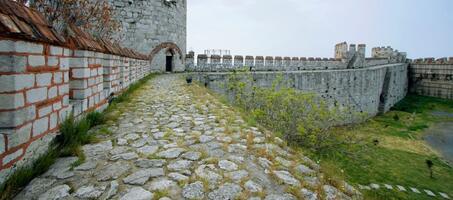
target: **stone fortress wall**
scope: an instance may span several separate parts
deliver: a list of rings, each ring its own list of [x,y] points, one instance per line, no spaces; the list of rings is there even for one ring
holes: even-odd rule
[[[252,75],[253,82],[248,84],[261,87],[271,87],[278,76],[282,76],[286,86],[303,91],[317,94],[332,105],[338,106],[347,111],[346,122],[352,122],[359,119],[354,116],[364,114],[370,117],[387,111],[394,105],[405,97],[408,90],[408,66],[405,53],[401,53],[390,48],[373,48],[373,58],[365,58],[365,45],[349,45],[342,43],[335,46],[335,58],[324,59],[318,58],[277,58],[259,56],[255,57],[249,56],[233,56],[224,56],[222,62],[219,56],[214,55],[208,60],[205,55],[198,55],[196,65],[193,52],[186,56],[187,70],[192,72],[194,79],[204,84],[215,91],[228,95],[227,85],[232,71],[242,69],[244,65],[253,72],[243,74],[243,80],[247,80],[247,76]]]
[[[85,113],[106,108],[108,103],[107,98],[113,93],[119,93],[133,83],[150,73],[149,57],[102,40],[96,40],[82,31],[74,27],[70,28],[74,35],[64,38],[51,29],[42,16],[37,12],[22,6],[12,1],[0,1],[0,14],[4,17],[0,21],[0,185],[18,168],[29,165],[45,152],[58,131],[58,125],[63,122],[70,113],[79,116]]]
[[[121,23],[121,30],[117,36],[121,41],[122,46],[136,50],[145,55],[149,55],[152,62],[151,66],[154,71],[165,71],[166,61],[166,56],[173,55],[173,63],[172,71],[177,72],[184,71],[184,59],[186,52],[186,28],[187,0],[176,0],[175,3],[168,3],[164,0],[109,0],[114,10],[114,18]]]
[[[415,93],[420,95],[436,97],[447,99],[453,99],[453,57],[447,58],[442,58],[438,59],[430,58],[420,59],[416,59],[411,62],[409,70],[410,70],[409,76],[410,84],[410,92]]]
[[[358,45],[352,44],[348,46],[346,42],[336,45],[335,50],[335,58],[294,57],[250,56],[242,56],[238,55],[234,56],[228,55],[221,56],[217,55],[212,55],[209,57],[203,53],[196,56],[194,52],[190,52],[186,56],[186,71],[191,72],[224,72],[238,70],[246,68],[252,71],[290,71],[313,70],[330,70],[353,69],[365,68],[374,66],[397,63],[405,62],[406,58],[406,53],[402,53],[389,48],[382,48],[389,52],[386,54],[378,48],[373,48],[373,58],[365,58],[366,45],[362,44]]]

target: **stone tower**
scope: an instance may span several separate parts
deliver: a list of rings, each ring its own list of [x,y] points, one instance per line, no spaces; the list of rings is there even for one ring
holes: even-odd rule
[[[184,59],[186,52],[186,27],[187,5],[187,0],[108,0],[114,10],[114,17],[120,22],[122,30],[117,36],[119,37],[122,45],[138,51],[141,53],[151,56],[151,66],[154,71],[184,71]]]

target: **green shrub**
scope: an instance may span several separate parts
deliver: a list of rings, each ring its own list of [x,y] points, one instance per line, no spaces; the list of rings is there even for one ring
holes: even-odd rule
[[[282,82],[282,78],[280,75],[270,88],[254,87],[251,78],[244,74],[233,73],[228,81],[228,93],[233,96],[232,103],[248,113],[260,124],[274,131],[282,134],[289,143],[296,144],[316,152],[321,152],[332,148],[345,142],[345,140],[329,130],[331,126],[342,122],[343,120],[340,109],[330,106],[315,94],[302,92],[285,86]]]
[[[92,113],[87,114],[86,118],[89,123],[91,127],[97,126],[103,124],[105,122],[105,118],[103,113],[97,112],[90,112]]]

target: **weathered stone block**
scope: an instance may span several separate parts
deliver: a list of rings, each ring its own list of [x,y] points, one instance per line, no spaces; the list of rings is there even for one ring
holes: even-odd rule
[[[88,89],[84,89],[80,90],[76,89],[72,90],[73,94],[72,98],[75,99],[80,99],[78,100],[84,99],[92,95],[92,89],[90,88],[86,88]]]
[[[58,96],[58,86],[55,86],[48,89],[48,98],[50,99],[54,98]]]
[[[46,100],[48,96],[47,93],[47,89],[46,87],[42,87],[42,88],[31,89],[27,91],[26,90],[26,95],[27,103],[34,103]]]
[[[64,107],[65,106],[68,106],[69,104],[69,96],[64,96],[63,99],[62,103]]]
[[[63,53],[63,48],[55,46],[51,46],[50,49],[50,54],[53,55],[62,55]]]
[[[4,55],[0,55],[0,72],[17,72],[15,73],[26,72],[27,58],[26,56]]]
[[[2,83],[2,85],[0,88],[0,92],[11,92],[33,87],[35,82],[35,77],[34,75],[30,75],[26,74],[28,75],[0,75],[0,83]]]
[[[66,84],[58,86],[58,91],[59,95],[64,95],[69,93],[69,84]]]
[[[53,129],[57,127],[58,123],[58,115],[57,113],[53,113],[50,117],[50,123],[49,121],[50,126],[49,129]]]
[[[72,110],[72,108],[70,107],[66,107],[68,108],[65,108],[59,111],[59,121],[60,123],[67,119],[67,118],[70,114]],[[69,103],[68,104],[69,106]]]
[[[34,119],[36,115],[36,110],[35,106],[30,106],[28,107],[12,111],[8,111],[0,112],[0,127],[5,128],[13,128],[23,124],[26,122]]]
[[[45,64],[45,58],[44,56],[30,55],[28,59],[29,65],[33,67],[37,67],[44,66]]]
[[[34,121],[33,124],[33,137],[40,135],[47,131],[49,129],[48,124],[49,126],[49,117],[45,117]]]
[[[52,106],[47,106],[40,108],[38,111],[38,116],[41,117],[45,116],[51,113],[52,111]]]
[[[70,61],[68,60],[71,58],[60,58],[60,70],[69,70],[70,65]]]
[[[50,56],[48,57],[47,58],[47,64],[48,66],[52,66],[53,67],[58,66],[59,62],[59,61],[58,57]]]
[[[44,49],[42,44],[39,44],[27,42],[21,41],[17,41],[15,44],[15,46],[16,52],[25,53],[31,53],[42,54]]]
[[[0,154],[2,154],[6,151],[6,147],[5,138],[3,134],[0,134]]]
[[[55,110],[56,112],[56,110],[60,110],[62,106],[61,103],[61,101],[59,101],[57,102],[52,105],[54,111]]]
[[[24,150],[22,149],[23,148],[19,149],[16,151],[8,155],[3,158],[3,163],[4,165],[8,164],[12,161],[18,158],[23,154]]]
[[[74,52],[70,49],[64,48],[64,50],[63,55],[66,56],[71,56],[73,53]]]
[[[22,93],[16,93],[14,94],[0,94],[0,109],[13,109],[18,108],[24,106],[24,101],[25,103],[24,96]]]
[[[71,67],[84,68],[88,68],[88,59],[86,58],[69,58],[69,64]]]
[[[63,82],[63,73],[61,72],[58,72],[54,73],[54,82],[55,84],[59,84]]]
[[[72,74],[73,76],[71,77],[76,78],[89,78],[90,76],[90,69],[86,68],[78,68],[76,69],[72,69]]]
[[[79,57],[94,57],[95,55],[95,53],[91,51],[79,50],[75,50],[74,52],[74,56]]]
[[[36,75],[36,79],[37,85],[41,87],[43,86],[47,86],[51,85],[52,79],[52,73],[44,73],[42,74],[38,74]]]
[[[16,147],[29,141],[30,139],[32,127],[32,124],[30,123],[18,129],[14,129],[9,131],[7,131],[4,133],[7,137],[8,141],[8,148],[10,149]]]

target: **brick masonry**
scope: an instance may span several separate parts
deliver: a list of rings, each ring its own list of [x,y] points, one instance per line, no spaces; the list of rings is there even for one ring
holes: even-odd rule
[[[91,111],[104,109],[107,105],[107,97],[112,93],[119,93],[130,85],[151,72],[149,60],[142,60],[90,51],[72,49],[40,43],[1,39],[0,44],[0,173],[0,184],[4,182],[15,170],[21,166],[30,164],[35,159],[46,151],[48,144],[58,131],[58,126],[72,111],[76,117]]]

